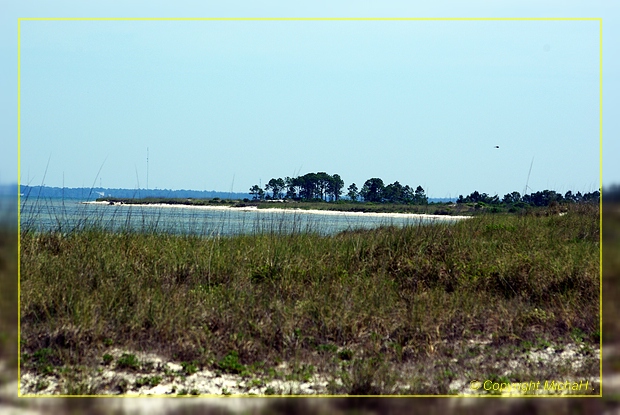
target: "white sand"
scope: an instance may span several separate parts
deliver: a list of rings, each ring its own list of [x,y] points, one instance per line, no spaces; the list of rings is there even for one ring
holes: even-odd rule
[[[248,211],[269,213],[308,214],[324,215],[345,216],[380,217],[405,218],[411,218],[452,219],[464,219],[471,218],[471,216],[459,216],[403,213],[386,213],[364,212],[349,212],[329,210],[304,209],[294,208],[275,208],[259,209],[255,206],[238,207],[224,206],[188,205],[180,204],[166,204],[162,203],[156,204],[122,204],[116,203],[112,205],[105,201],[80,202],[86,204],[90,204],[116,206],[143,207],[152,208],[179,208],[205,210],[215,210],[224,211],[228,210],[239,211]]]

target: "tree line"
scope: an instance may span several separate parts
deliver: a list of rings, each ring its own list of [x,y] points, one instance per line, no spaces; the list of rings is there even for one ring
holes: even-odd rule
[[[501,204],[509,204],[513,205],[520,204],[534,206],[549,206],[552,202],[561,203],[579,203],[583,202],[598,203],[600,196],[600,192],[596,191],[582,194],[581,192],[574,193],[569,190],[563,195],[555,191],[549,190],[545,190],[521,196],[517,191],[506,194],[501,201],[498,195],[490,196],[488,194],[475,191],[466,197],[460,195],[456,203],[482,203],[494,205]]]
[[[325,172],[316,173],[308,173],[302,176],[270,179],[263,189],[258,185],[253,185],[249,190],[253,200],[270,200],[289,199],[303,201],[319,200],[324,201],[339,201],[344,193],[344,182],[338,174],[331,175]],[[354,182],[348,187],[346,195],[349,200],[382,203],[417,204],[428,204],[428,199],[423,188],[419,185],[415,190],[408,185],[404,186],[397,181],[386,186],[381,178],[372,178],[365,181],[360,190]]]
[[[331,175],[325,172],[318,172],[296,177],[272,178],[265,184],[264,189],[257,185],[252,186],[249,192],[253,200],[276,200],[287,199],[299,201],[325,201],[329,202],[341,200],[344,193],[344,182],[338,174]],[[460,195],[455,203],[482,203],[492,205],[548,206],[553,202],[566,203],[598,202],[600,198],[600,191],[586,193],[567,191],[564,195],[552,190],[544,190],[522,195],[516,191],[506,194],[502,199],[497,195],[490,196],[486,193],[475,191],[467,196]],[[403,185],[397,181],[386,186],[381,178],[371,178],[366,180],[360,189],[354,182],[348,186],[346,196],[348,200],[366,202],[423,205],[428,204],[428,198],[421,186],[414,188],[407,185]]]

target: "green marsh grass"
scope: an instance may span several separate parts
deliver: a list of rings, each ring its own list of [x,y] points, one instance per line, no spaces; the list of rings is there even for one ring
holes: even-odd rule
[[[546,340],[570,341],[577,332],[583,341],[599,344],[599,235],[597,206],[575,205],[563,217],[542,209],[527,215],[485,214],[453,224],[386,226],[369,230],[352,230],[325,237],[308,229],[289,232],[276,226],[267,232],[260,226],[253,234],[224,236],[217,232],[203,235],[179,235],[152,228],[148,231],[112,231],[104,226],[86,226],[68,233],[23,231],[21,235],[21,297],[22,353],[32,354],[49,348],[52,365],[86,364],[99,360],[109,342],[123,349],[155,351],[174,359],[235,373],[263,361],[270,368],[283,361],[301,362],[341,379],[329,389],[334,393],[372,394],[392,393],[397,375],[390,367],[449,357],[462,352],[451,348],[450,343],[490,337],[496,346]],[[439,372],[436,389],[416,392],[448,393],[445,368]],[[21,363],[37,370],[30,362]]]

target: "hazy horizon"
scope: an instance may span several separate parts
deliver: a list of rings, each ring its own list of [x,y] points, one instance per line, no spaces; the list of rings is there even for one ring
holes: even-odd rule
[[[149,188],[115,187],[86,186],[82,187],[54,186],[35,184],[30,185],[22,183],[18,185],[22,187],[37,188],[42,187],[50,189],[65,189],[69,190],[92,189],[93,191],[108,190],[138,191],[143,192],[196,192],[241,195],[250,195],[249,191],[232,191],[221,189],[204,189],[180,188],[176,189],[168,188]],[[459,195],[466,196],[476,191],[489,194],[490,196],[497,195],[501,198],[506,194],[490,193],[483,189],[473,188],[470,190],[451,197],[440,197],[427,194],[428,199],[443,200],[457,200]],[[546,189],[540,189],[532,192],[529,188],[525,194],[522,189],[512,189],[523,195],[545,190],[557,191],[563,195],[569,190],[574,194],[578,192],[584,193],[588,193],[600,190],[600,188],[587,190],[573,189],[568,189],[564,191],[560,191],[557,189],[550,188]],[[0,187],[8,187],[17,186],[17,183],[11,183],[7,184],[0,184]],[[343,189],[342,197],[346,200],[346,189]],[[357,186],[361,188],[363,183]],[[271,194],[267,190],[265,194]],[[615,186],[615,183],[610,186]]]

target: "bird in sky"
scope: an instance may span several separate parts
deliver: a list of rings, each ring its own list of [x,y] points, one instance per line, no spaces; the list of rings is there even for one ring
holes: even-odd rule
[[[497,145],[494,147],[497,149],[499,149],[499,146]]]

